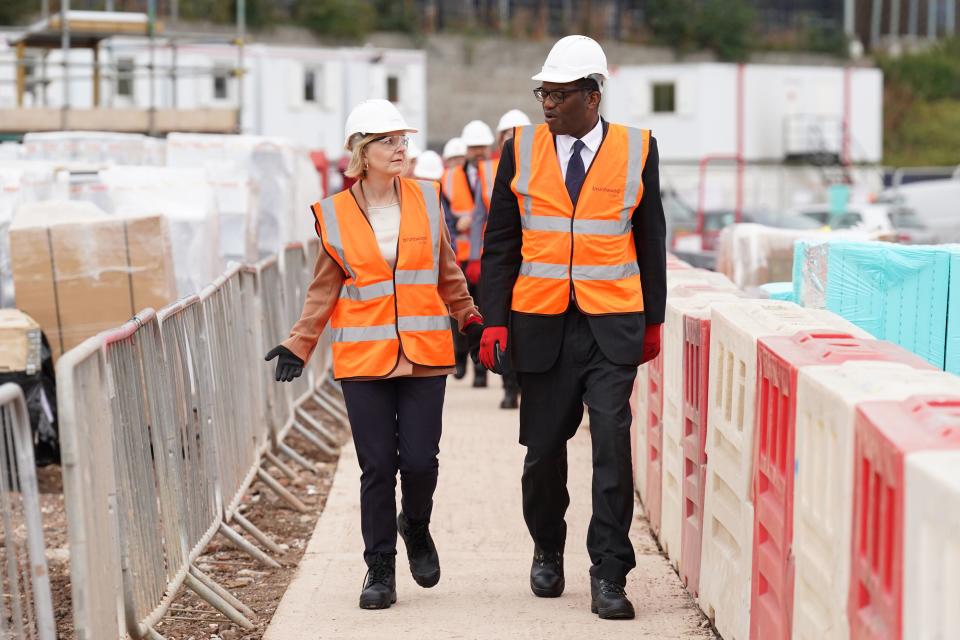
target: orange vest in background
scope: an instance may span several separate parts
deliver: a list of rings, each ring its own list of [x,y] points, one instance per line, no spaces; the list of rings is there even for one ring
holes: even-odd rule
[[[458,218],[465,216],[472,216],[475,205],[473,195],[470,188],[466,170],[463,165],[458,165],[445,171],[441,181],[442,189],[450,204],[452,213]],[[485,208],[489,211],[497,165],[492,160],[480,161],[477,167],[477,174],[480,181],[481,194]],[[458,262],[466,262],[470,257],[470,242],[469,233],[458,233],[456,240],[456,252]]]
[[[327,253],[336,261],[347,276],[330,319],[334,375],[336,379],[386,376],[397,366],[400,350],[414,364],[445,368],[455,364],[448,310],[438,291],[441,237],[444,223],[436,183],[400,178],[401,215],[396,266],[393,270],[383,257],[372,228],[350,191],[343,191],[312,206],[321,240]]]
[[[642,173],[649,147],[650,131],[611,124],[588,170],[575,209],[567,192],[553,138],[546,124],[517,127],[514,142],[516,171],[511,187],[518,200],[522,225],[522,263],[512,294],[512,310],[529,314],[559,315],[567,310],[571,297],[571,286],[578,307],[586,314],[595,315],[642,312],[644,307],[641,282],[631,222],[632,215],[643,196]]]

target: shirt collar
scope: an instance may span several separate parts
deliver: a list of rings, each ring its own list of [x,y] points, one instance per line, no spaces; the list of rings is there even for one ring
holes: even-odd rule
[[[584,144],[591,152],[596,153],[603,139],[603,119],[599,117],[596,126],[581,139]],[[567,153],[572,153],[572,148],[576,138],[568,135],[558,135],[556,138],[558,150]]]

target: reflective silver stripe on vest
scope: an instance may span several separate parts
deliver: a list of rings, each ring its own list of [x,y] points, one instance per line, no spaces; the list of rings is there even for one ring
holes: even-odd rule
[[[450,331],[450,321],[448,316],[401,316],[398,320],[398,325],[401,332],[418,331]]]
[[[634,200],[641,185],[643,164],[643,134],[641,130],[630,127],[626,127],[628,146],[628,154],[623,209],[621,215],[621,220],[626,223],[630,222],[632,216]]]
[[[398,269],[395,274],[395,278],[397,285],[435,285],[438,281],[438,270],[404,270]]]
[[[330,328],[332,341],[340,343],[365,342],[371,341],[390,340],[397,339],[396,327],[392,324],[386,325],[378,325],[366,327],[354,327]]]
[[[594,220],[574,219],[572,224],[573,232],[577,234],[583,234],[613,236],[625,235],[631,231],[631,226],[629,217],[625,220]],[[570,218],[555,216],[525,215],[520,217],[523,229],[535,231],[558,232],[569,232],[571,229]]]
[[[339,297],[342,299],[349,299],[355,301],[366,301],[393,294],[394,292],[394,284],[392,280],[388,280],[360,287],[353,285],[344,284],[341,289]]]
[[[550,279],[569,279],[569,274],[568,265],[564,264],[558,264],[531,262],[522,262],[520,268],[519,274],[523,276]]]
[[[335,250],[339,257],[342,264],[351,278],[356,279],[356,274],[347,261],[345,255],[338,221],[332,196],[321,201],[322,216],[324,221],[326,236],[325,240]]]
[[[524,208],[522,218],[530,218],[532,203],[529,191],[529,184],[532,173],[532,152],[535,134],[535,126],[525,126],[517,128],[517,133],[519,133],[520,145],[518,153],[518,165],[516,169],[516,177],[515,188],[517,192],[523,196]]]
[[[433,262],[435,269],[439,266],[441,224],[443,219],[440,208],[438,194],[432,183],[418,180],[417,183],[421,190],[426,206],[429,223],[429,227],[433,243]],[[433,282],[437,282],[436,277]]]
[[[573,265],[573,280],[619,280],[640,274],[638,263],[634,262],[624,264],[618,265],[604,265],[600,266],[586,265]]]

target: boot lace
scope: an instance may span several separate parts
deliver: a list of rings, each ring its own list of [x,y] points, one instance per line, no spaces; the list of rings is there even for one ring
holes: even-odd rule
[[[390,563],[382,556],[375,559],[368,567],[367,578],[370,584],[377,583],[386,584],[391,576],[391,568]]]
[[[625,588],[616,583],[605,580],[601,580],[600,587],[600,592],[606,595],[614,595],[625,596]]]
[[[407,534],[408,544],[412,547],[415,552],[423,551],[427,550],[428,546],[427,538],[429,522],[413,522],[407,521]]]
[[[548,552],[537,550],[534,555],[534,560],[541,568],[550,565],[559,566],[562,555],[558,552]]]

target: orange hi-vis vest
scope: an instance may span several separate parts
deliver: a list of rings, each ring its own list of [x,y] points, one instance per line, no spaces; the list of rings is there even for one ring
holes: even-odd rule
[[[392,270],[383,256],[372,227],[349,190],[342,191],[312,206],[323,247],[347,275],[330,319],[334,378],[376,378],[388,375],[397,366],[401,347],[405,356],[414,364],[437,367],[454,366],[454,355],[448,310],[438,291],[439,267],[443,220],[436,183],[409,179],[400,179],[401,216],[396,265]]]
[[[451,212],[458,218],[465,216],[472,216],[475,208],[474,198],[469,183],[466,170],[463,165],[458,165],[445,171],[441,181],[443,192],[450,204]],[[496,165],[494,161],[486,160],[478,163],[477,172],[484,207],[489,210],[496,172]],[[456,240],[456,252],[458,262],[466,262],[470,257],[470,233],[458,233]]]
[[[597,315],[642,312],[644,308],[641,282],[631,222],[633,212],[643,197],[642,173],[649,147],[650,131],[611,124],[587,172],[575,208],[568,194],[560,167],[554,139],[547,125],[517,127],[514,142],[516,172],[511,187],[518,200],[522,226],[522,261],[512,296],[512,310],[528,314],[557,315],[566,312],[571,298],[571,285],[577,306],[586,314]]]

